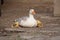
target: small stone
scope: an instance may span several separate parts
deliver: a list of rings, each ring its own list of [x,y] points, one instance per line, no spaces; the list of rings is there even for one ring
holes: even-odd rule
[[[20,38],[25,39],[30,39],[34,37],[35,36],[20,36]]]

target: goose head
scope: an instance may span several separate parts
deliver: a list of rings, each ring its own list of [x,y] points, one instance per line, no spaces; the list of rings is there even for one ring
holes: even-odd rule
[[[33,15],[35,15],[36,14],[34,10],[35,9],[30,9],[29,13]]]

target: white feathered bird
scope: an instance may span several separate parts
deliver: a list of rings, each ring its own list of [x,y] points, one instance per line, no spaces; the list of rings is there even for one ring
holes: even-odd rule
[[[24,17],[17,19],[16,18],[14,25],[15,23],[15,27],[18,27],[19,25],[25,27],[36,27],[36,26],[40,27],[42,23],[38,20],[37,21],[34,17],[34,14],[36,14],[34,10],[35,9],[30,9],[29,14],[29,16]]]

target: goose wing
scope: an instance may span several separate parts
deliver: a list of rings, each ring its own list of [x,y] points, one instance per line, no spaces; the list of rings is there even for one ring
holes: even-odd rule
[[[24,17],[22,17],[14,20],[20,23],[22,22],[20,21],[25,21],[29,18],[26,16]]]

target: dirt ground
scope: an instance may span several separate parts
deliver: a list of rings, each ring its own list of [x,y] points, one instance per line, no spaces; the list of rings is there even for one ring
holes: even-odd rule
[[[7,5],[9,4],[5,5],[6,4],[2,5],[2,11],[1,9],[2,13],[2,16],[0,18],[0,40],[60,40],[60,17],[54,17],[53,12],[47,12],[49,11],[45,12],[41,12],[41,9],[40,11],[39,6],[37,7],[32,7],[28,4],[24,5],[26,4],[17,4],[15,5],[13,4],[9,6]],[[11,32],[4,30],[6,28],[10,28],[12,24],[15,19],[23,16],[28,16],[29,9],[34,8],[35,9],[37,14],[36,13],[35,18],[41,20],[41,21],[43,24],[43,28],[16,28],[18,29],[22,30],[20,29],[26,30],[23,32],[19,32],[15,31]],[[28,6],[27,7],[27,5],[28,5]]]

